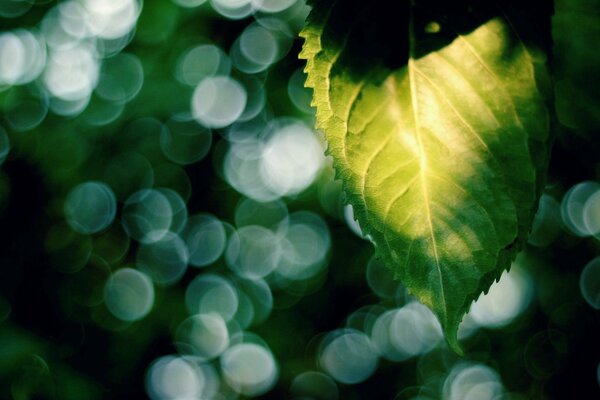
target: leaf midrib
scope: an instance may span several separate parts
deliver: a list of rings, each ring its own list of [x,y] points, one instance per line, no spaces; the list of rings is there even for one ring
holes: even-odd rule
[[[427,161],[423,144],[418,115],[419,115],[419,108],[416,89],[415,68],[415,37],[414,14],[415,1],[411,0],[410,6],[409,27],[409,55],[407,64],[409,79],[409,89],[411,97],[411,107],[416,137],[419,149],[419,173],[430,236],[432,244],[433,253],[440,286],[440,295],[444,312],[444,319],[447,319],[447,307],[442,274],[436,240],[434,233],[427,180],[425,174],[427,167]]]

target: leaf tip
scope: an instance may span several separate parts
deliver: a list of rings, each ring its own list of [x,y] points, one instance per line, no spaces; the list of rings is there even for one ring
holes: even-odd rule
[[[462,348],[458,339],[457,329],[455,328],[451,328],[451,331],[446,330],[445,333],[446,342],[451,350],[455,352],[458,356],[463,357],[464,357],[465,354],[463,348]]]

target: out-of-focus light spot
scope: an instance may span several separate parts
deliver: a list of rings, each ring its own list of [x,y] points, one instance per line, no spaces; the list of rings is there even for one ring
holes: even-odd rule
[[[46,48],[43,39],[38,35],[26,30],[20,29],[13,32],[0,33],[0,85],[17,85],[29,83],[38,77],[42,72],[46,62]]]
[[[593,194],[589,197],[584,206],[583,212],[584,224],[587,230],[590,234],[595,236],[596,238],[600,239],[600,189]]]
[[[497,372],[491,368],[487,366],[479,364],[471,364],[459,363],[453,367],[450,373],[446,379],[443,388],[444,400],[493,400],[503,393],[504,389]]]
[[[29,0],[2,0],[0,3],[0,17],[5,18],[16,18],[21,16],[28,12],[34,3]]]
[[[172,232],[176,233],[180,233],[186,225],[188,221],[188,212],[186,204],[182,197],[176,191],[169,188],[158,188],[156,190],[165,196],[169,202],[171,209],[172,213],[172,217],[171,222],[169,229]]]
[[[218,75],[221,76],[228,76],[231,71],[231,63],[228,56],[218,46],[211,44],[204,44],[188,50],[181,55],[177,63],[177,68],[176,75],[179,81],[188,85],[195,86],[204,78]]]
[[[186,306],[191,314],[202,314],[217,313],[226,321],[230,321],[235,314],[238,308],[238,297],[236,289],[227,279],[215,274],[203,274],[196,277],[188,286],[186,290],[185,297]]]
[[[190,255],[190,264],[197,267],[203,267],[214,263],[221,255],[225,248],[227,239],[225,229],[221,221],[212,215],[208,214],[200,214],[191,217],[185,230],[184,236]]]
[[[499,281],[494,283],[487,294],[482,294],[478,300],[472,304],[469,315],[478,325],[490,328],[500,328],[505,326],[511,322],[525,310],[529,305],[531,301],[533,293],[531,280],[524,270],[518,266],[519,265],[514,263],[510,273],[505,271],[502,275]]]
[[[177,329],[176,334],[176,344],[183,352],[195,355],[202,361],[207,361],[219,356],[229,345],[229,332],[227,326],[221,315],[214,313],[208,314],[200,314],[194,315],[185,320]]]
[[[57,6],[50,9],[40,24],[40,29],[47,44],[50,50],[68,49],[76,45],[81,38],[73,36],[73,34],[68,31],[73,21],[66,20],[61,10],[66,10],[72,7],[71,4],[78,4],[73,7],[81,8],[80,4],[72,2],[64,2]],[[85,28],[81,35],[87,35],[87,28]]]
[[[301,211],[290,214],[289,223],[280,230],[281,240],[281,258],[278,264],[277,271],[278,274],[292,280],[299,280],[311,278],[319,272],[323,268],[327,253],[330,247],[330,236],[328,228],[324,220],[316,214],[304,211]]]
[[[327,375],[320,372],[312,371],[308,371],[296,376],[292,382],[290,392],[294,399],[333,400],[337,400],[339,397],[339,391],[335,382]]]
[[[205,157],[209,152],[212,142],[212,135],[211,130],[199,125],[196,121],[182,117],[177,116],[170,119],[163,127],[160,137],[160,145],[163,152],[168,159],[174,162],[182,165],[186,165],[194,163]]]
[[[14,84],[19,78],[21,73],[22,73],[25,61],[25,49],[19,38],[14,33],[4,33],[0,35],[0,83],[5,84]]]
[[[238,308],[236,313],[234,317],[235,322],[239,325],[240,329],[247,329],[252,323],[254,319],[254,309],[252,301],[249,298],[243,291],[238,291]]]
[[[241,227],[249,225],[259,225],[270,229],[274,229],[288,217],[288,210],[286,204],[282,201],[279,200],[271,202],[258,202],[252,199],[243,199],[237,206],[235,214],[235,222],[238,227]]]
[[[0,166],[5,161],[10,151],[10,141],[8,136],[5,130],[0,126]]]
[[[181,238],[176,234],[168,231],[160,240],[149,243],[143,243],[139,248],[137,256],[137,260],[138,268],[149,275],[155,283],[162,284],[171,284],[179,280],[186,271],[189,257],[187,247]]]
[[[257,344],[251,343],[240,343],[229,348],[221,357],[221,367],[223,375],[230,386],[239,393],[248,396],[258,396],[265,393],[271,389],[277,381],[279,374],[277,364],[271,352],[266,348]]]
[[[600,309],[600,257],[596,257],[586,265],[581,274],[579,282],[581,293],[584,298],[589,305],[596,309]]]
[[[118,270],[111,275],[105,284],[104,293],[104,297],[105,303],[109,311],[116,317],[124,321],[134,321],[142,319],[149,313],[153,306],[154,302],[154,289],[150,278],[142,272],[129,268],[124,268]]]
[[[6,95],[5,100],[5,117],[6,121],[12,130],[22,132],[30,130],[38,126],[43,121],[47,114],[49,109],[49,103],[47,93],[42,89],[29,86],[25,86],[20,88],[13,87]]]
[[[579,236],[588,236],[594,234],[587,229],[584,213],[584,208],[588,199],[600,191],[600,184],[596,182],[586,181],[573,186],[564,196],[561,205],[561,215],[563,223],[572,234]]]
[[[268,13],[277,13],[285,10],[293,5],[297,0],[252,0],[252,4],[255,10]]]
[[[265,144],[264,150],[262,155],[261,172],[264,181],[273,192],[281,196],[297,195],[311,185],[322,168],[324,161],[324,151],[323,147],[314,134],[306,125],[296,122],[284,125],[273,133]]]
[[[101,182],[87,182],[79,185],[72,189],[67,196],[64,205],[64,213],[68,223],[74,230],[83,234],[90,234],[99,232],[109,226],[115,218],[116,210],[116,200],[111,188]]]
[[[166,356],[158,359],[150,366],[146,376],[146,391],[150,398],[155,400],[176,399],[191,399],[206,398],[205,387],[207,384],[207,378],[204,374],[204,369],[192,358],[185,358],[173,356]]]
[[[391,344],[399,354],[403,352],[406,358],[426,353],[432,350],[440,343],[443,336],[441,327],[438,320],[428,308],[420,303],[416,302],[411,302],[396,311],[390,325],[390,340]]]
[[[206,399],[218,399],[218,393],[221,386],[220,376],[216,368],[213,364],[209,363],[203,363],[198,365],[200,372],[204,378],[204,384],[202,390],[202,396],[199,398]]]
[[[336,380],[342,383],[349,384],[354,384],[359,383],[367,379],[373,374],[377,367],[378,363],[378,356],[368,336],[361,332],[350,329],[333,331],[323,342],[321,351],[319,357],[320,364],[323,369]]]
[[[265,70],[273,63],[277,60],[279,55],[278,40],[272,32],[258,24],[252,24],[243,31],[239,38],[233,45],[230,52],[232,62],[237,69],[248,74],[253,74],[261,72]]]
[[[192,113],[195,119],[200,123],[208,127],[215,128],[223,128],[235,122],[241,115],[246,105],[247,97],[246,91],[242,85],[235,80],[227,76],[216,76],[203,79],[195,89],[192,99]]]
[[[231,145],[225,157],[223,165],[224,175],[228,183],[239,192],[251,198],[261,202],[269,202],[279,198],[280,196],[272,191],[265,183],[261,171],[261,159],[263,146],[262,142],[255,140],[250,140]]]
[[[376,320],[371,330],[371,339],[374,347],[381,357],[391,361],[401,361],[409,358],[412,354],[408,354],[394,344],[392,340],[392,325],[396,316],[397,310],[389,310],[379,316]]]
[[[86,11],[85,19],[91,33],[96,36],[103,39],[116,39],[126,35],[134,28],[141,11],[141,7],[136,0],[83,0],[83,5]]]
[[[552,197],[543,193],[540,199],[539,206],[532,225],[532,229],[528,240],[530,244],[540,247],[546,246],[553,242],[556,239],[560,232],[560,204]]]
[[[302,69],[298,69],[292,74],[288,83],[288,95],[290,99],[296,108],[303,112],[307,113],[311,113],[313,109],[311,106],[312,94],[309,88],[304,87],[306,76]]]
[[[214,10],[223,16],[230,19],[242,19],[248,16],[252,13],[253,8],[252,7],[251,0],[211,0],[211,4]]]
[[[225,257],[228,265],[236,274],[247,279],[257,279],[262,278],[270,274],[277,266],[281,254],[280,243],[273,231],[263,227],[254,225],[250,225],[241,228],[231,236],[227,249]]]
[[[95,90],[98,95],[107,101],[118,102],[127,102],[133,99],[139,92],[143,86],[144,74],[142,64],[138,57],[132,54],[122,52],[105,60],[102,65],[98,84]]]
[[[89,98],[97,83],[99,72],[99,67],[95,52],[91,46],[80,43],[71,48],[62,50],[56,50],[51,52],[43,77],[44,84],[50,93],[54,96],[62,100],[74,102]]]
[[[173,217],[173,211],[169,199],[163,194],[156,190],[148,189],[136,192],[129,197],[124,205],[122,213],[122,223],[127,233],[134,239],[142,243],[151,243],[164,237],[167,233],[171,225]]]
[[[297,0],[283,10],[275,12],[269,12],[258,9],[254,16],[258,23],[273,31],[277,31],[291,38],[296,37],[303,27],[307,16],[310,11],[310,6],[307,5],[305,0]],[[277,8],[283,7],[291,0],[285,0],[281,1],[275,0],[264,1],[264,5],[270,8],[277,3]],[[262,0],[254,0],[255,4]]]

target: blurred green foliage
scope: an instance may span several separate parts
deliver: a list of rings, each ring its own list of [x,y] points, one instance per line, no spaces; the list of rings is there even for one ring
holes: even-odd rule
[[[309,8],[300,0],[210,1],[179,0],[133,1],[107,0],[57,1],[0,0],[0,368],[0,399],[205,398],[427,399],[448,398],[532,399],[595,398],[599,395],[600,323],[598,316],[599,244],[596,220],[600,160],[598,74],[600,56],[595,49],[600,27],[598,0],[557,1],[553,24],[555,48],[553,62],[558,123],[548,182],[529,245],[516,262],[517,275],[473,310],[470,325],[464,328],[465,359],[459,359],[440,342],[434,323],[373,258],[373,246],[360,236],[328,161],[322,157],[322,141],[310,132],[315,119],[307,103],[311,93],[302,88],[299,32]],[[209,44],[199,58],[189,51]],[[240,116],[231,114],[245,95]],[[114,274],[130,267],[141,274]],[[197,313],[214,319],[190,320]]]

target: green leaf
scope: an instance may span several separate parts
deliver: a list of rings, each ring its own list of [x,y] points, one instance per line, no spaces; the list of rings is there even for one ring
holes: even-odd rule
[[[529,4],[523,7],[516,1],[501,9],[487,1],[436,2],[432,1],[394,2],[316,1],[301,36],[306,39],[300,57],[307,60],[307,86],[314,88],[313,103],[317,110],[317,127],[324,131],[338,176],[342,181],[346,195],[364,232],[372,238],[378,255],[419,300],[431,308],[442,324],[448,344],[457,352],[462,353],[457,338],[458,326],[473,301],[493,283],[510,264],[526,239],[542,185],[549,145],[549,118],[544,98],[538,89],[547,83],[539,27],[532,21],[544,21],[544,13]]]

